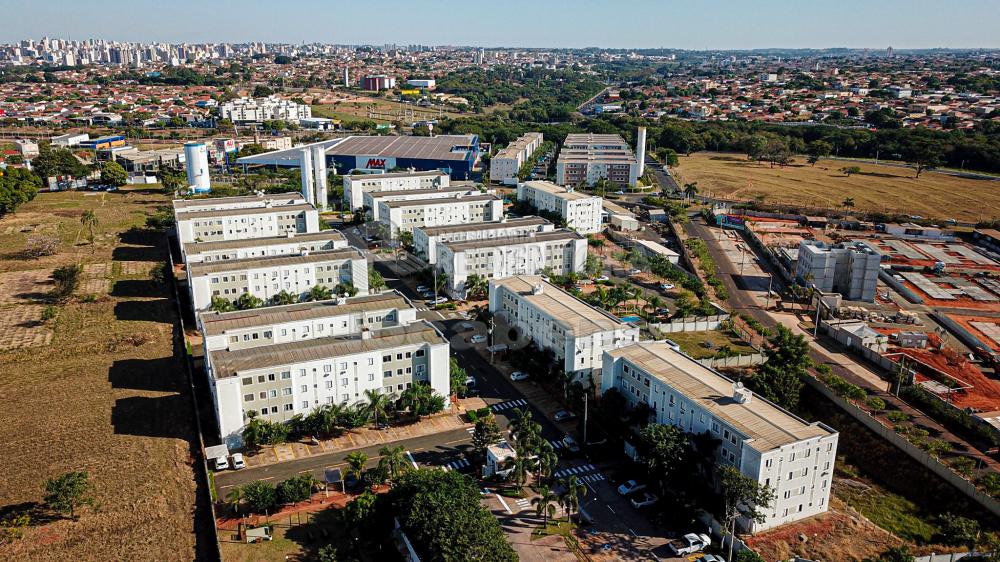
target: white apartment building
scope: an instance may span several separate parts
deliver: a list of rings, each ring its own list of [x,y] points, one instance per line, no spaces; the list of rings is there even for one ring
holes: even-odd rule
[[[410,201],[434,199],[456,198],[462,196],[478,195],[483,194],[477,189],[469,187],[465,188],[414,189],[410,190],[363,192],[363,205],[366,209],[370,220],[379,221],[380,203],[392,201]]]
[[[299,254],[303,253],[346,248],[349,244],[343,234],[335,229],[317,232],[298,234],[290,231],[284,236],[266,238],[210,242],[194,242],[186,244],[184,248],[187,263],[208,262],[247,259],[270,256]]]
[[[246,292],[265,301],[284,290],[299,298],[303,297],[315,286],[320,285],[331,289],[340,283],[353,283],[359,294],[368,294],[368,265],[364,254],[353,247],[336,250],[303,253],[298,255],[281,255],[239,260],[193,263],[187,265],[187,274],[193,307],[197,312],[208,308],[213,297],[220,297],[233,302]]]
[[[468,224],[498,221],[503,215],[503,201],[494,195],[476,195],[443,199],[424,199],[405,201],[385,201],[379,203],[379,221],[393,239],[401,232],[412,232],[414,228],[439,226],[453,224]]]
[[[562,361],[564,370],[583,378],[593,376],[595,385],[601,386],[601,370],[604,365],[604,352],[639,342],[639,328],[624,322],[603,310],[594,307],[536,276],[519,276],[489,282],[489,311],[495,315],[496,320],[518,330],[518,341],[509,343],[512,348],[532,341],[542,348],[552,350],[558,361]]]
[[[231,312],[205,312],[197,316],[202,335],[206,356],[213,351],[226,350],[230,351],[292,342],[315,338],[342,336],[406,325],[416,321],[416,310],[407,298],[395,291],[388,291],[380,294],[359,296],[323,301],[308,302]]]
[[[530,132],[521,136],[490,159],[490,180],[495,182],[508,183],[517,181],[519,171],[522,165],[527,162],[543,142],[543,134],[539,132]]]
[[[319,232],[319,212],[310,204],[294,204],[274,207],[263,207],[179,212],[175,214],[175,226],[179,243],[183,246],[192,242],[205,242],[228,241],[261,238],[271,238],[285,235],[289,232],[300,233]]]
[[[620,135],[608,134],[590,134],[568,134],[558,156],[556,166],[556,182],[560,185],[592,185],[602,178],[607,179],[616,185],[624,187],[636,185],[639,179],[641,167],[632,150]]]
[[[503,240],[513,237],[525,236],[534,233],[551,232],[555,228],[549,221],[540,217],[529,216],[517,218],[502,218],[498,221],[494,221],[475,224],[460,224],[432,227],[414,228],[413,233],[413,244],[416,255],[430,264],[437,264],[438,254],[437,248],[439,244],[451,242],[462,242],[482,240]]]
[[[821,242],[809,240],[800,242],[796,267],[796,276],[800,281],[827,293],[839,293],[850,300],[874,302],[882,254],[866,242],[856,241],[829,246]]]
[[[239,435],[251,412],[268,421],[285,422],[297,414],[306,415],[319,406],[336,403],[348,405],[365,402],[365,390],[375,390],[396,397],[412,384],[427,383],[450,404],[449,343],[429,322],[421,322],[348,336],[317,338],[245,349],[212,351],[206,358],[206,367],[221,437],[235,446],[242,441]]]
[[[658,256],[664,258],[672,264],[678,264],[680,255],[678,253],[654,241],[637,238],[635,238],[633,247],[644,256],[649,257]]]
[[[407,172],[372,174],[356,174],[343,176],[343,195],[345,204],[349,210],[353,211],[361,208],[364,204],[363,193],[384,191],[420,190],[443,188],[450,187],[450,176],[437,170],[433,171]]]
[[[270,96],[266,98],[243,98],[235,99],[225,103],[219,107],[219,114],[221,119],[228,119],[234,123],[240,123],[261,122],[267,120],[276,120],[292,122],[297,122],[302,119],[310,119],[312,115],[310,106],[283,99],[276,96]]]
[[[643,402],[652,408],[656,423],[674,425],[690,433],[708,432],[721,442],[717,452],[717,463],[734,466],[743,474],[773,489],[775,497],[763,523],[740,522],[753,533],[825,512],[828,507],[839,433],[822,423],[809,423],[752,393],[723,375],[672,349],[667,343],[642,342],[606,352],[603,362],[602,393],[616,388],[632,406]]]
[[[178,199],[172,201],[173,208],[175,215],[180,212],[209,211],[255,208],[287,206],[288,205],[299,205],[307,203],[300,192],[287,192],[278,194],[265,194],[229,197]]]
[[[600,232],[602,225],[603,198],[582,194],[547,181],[530,181],[518,184],[517,191],[517,200],[527,202],[540,211],[548,211],[556,214],[566,221],[566,226],[581,233],[588,234]]]

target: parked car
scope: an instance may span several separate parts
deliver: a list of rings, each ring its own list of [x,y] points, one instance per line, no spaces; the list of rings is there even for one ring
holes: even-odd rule
[[[610,281],[609,277],[604,275],[602,275],[595,278],[594,279],[595,282],[600,283],[604,283]]]
[[[416,289],[417,292],[423,294],[421,293],[431,292],[429,287],[428,287],[424,285],[418,285],[417,284]]]
[[[700,552],[710,545],[710,538],[704,534],[689,533],[678,539],[673,540],[668,543],[668,547],[675,556],[680,556]]]
[[[443,296],[439,296],[429,301],[430,303],[435,305],[440,304],[442,304],[449,301],[448,297]]]
[[[634,480],[629,480],[621,484],[618,488],[618,493],[624,496],[626,496],[638,491],[644,490],[647,485],[641,484]]]
[[[619,190],[615,192],[617,195],[623,195],[626,193],[622,190]]]
[[[725,558],[720,555],[710,554],[706,554],[701,558],[700,557],[699,562],[726,562]]]
[[[630,275],[638,275],[642,273],[642,270],[638,269],[631,269],[629,272]]]
[[[515,371],[511,373],[510,377],[512,381],[522,381],[526,380],[530,377],[527,373],[520,371]]]
[[[246,467],[244,457],[241,453],[234,453],[231,457],[233,469],[238,470],[242,469]]]
[[[570,436],[566,435],[562,440],[563,447],[572,453],[576,453],[580,451],[580,448],[576,441]]]
[[[573,413],[566,410],[558,410],[554,415],[553,419],[557,422],[561,422],[573,419],[576,417]]]
[[[637,509],[643,508],[654,504],[658,501],[658,497],[653,494],[648,492],[644,492],[641,496],[632,498],[631,502],[633,506]]]
[[[475,344],[487,342],[487,336],[482,334],[475,334],[477,335],[473,335],[470,339],[470,342]]]
[[[218,471],[225,470],[229,468],[229,462],[227,456],[219,456],[214,460],[215,470]]]
[[[676,286],[670,283],[661,283],[659,287],[660,287],[660,289],[665,291],[674,289],[675,287]]]

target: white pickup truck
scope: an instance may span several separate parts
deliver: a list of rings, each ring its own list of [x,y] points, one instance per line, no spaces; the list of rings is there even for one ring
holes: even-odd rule
[[[711,544],[711,540],[707,535],[703,534],[690,533],[683,536],[682,538],[673,540],[668,543],[670,549],[675,556],[679,556],[697,553],[703,550]]]

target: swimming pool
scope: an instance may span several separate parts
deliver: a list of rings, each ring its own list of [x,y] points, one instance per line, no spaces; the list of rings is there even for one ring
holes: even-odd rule
[[[630,323],[637,323],[642,321],[641,317],[635,316],[622,316],[624,317],[620,317],[623,322]]]

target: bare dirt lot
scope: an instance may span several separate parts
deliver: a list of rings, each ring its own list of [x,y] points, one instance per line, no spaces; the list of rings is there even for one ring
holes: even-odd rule
[[[154,191],[127,191],[99,196],[76,193],[43,193],[12,216],[0,218],[0,271],[11,272],[3,275],[0,330],[6,331],[9,325],[31,323],[44,337],[32,347],[0,351],[0,396],[6,397],[0,418],[7,430],[0,436],[2,481],[0,488],[0,514],[31,513],[32,523],[21,538],[0,547],[0,560],[193,560],[211,549],[196,533],[196,483],[191,444],[195,439],[194,421],[183,364],[175,350],[175,312],[168,286],[150,280],[149,269],[167,257],[163,234],[128,232],[167,200]],[[44,480],[72,470],[86,471],[96,488],[97,510],[85,510],[77,521],[54,517],[39,508]],[[74,264],[111,264],[99,270],[101,282],[89,297],[82,289],[64,303],[52,303],[45,294],[51,287],[43,281],[55,266]],[[41,231],[59,237],[58,254],[27,261],[19,256],[28,237]],[[98,217],[94,246],[79,232],[81,213],[92,208]],[[40,309],[54,305],[58,315],[42,322]],[[143,268],[115,264],[119,262],[143,262]],[[29,331],[14,339],[29,339],[37,335]],[[11,300],[10,290],[26,294]]]
[[[697,153],[680,159],[680,164],[674,171],[679,185],[697,181],[700,194],[752,200],[762,195],[768,202],[840,209],[845,198],[853,198],[855,210],[909,214],[942,220],[952,218],[962,221],[976,221],[1000,215],[1000,182],[957,177],[933,172],[924,172],[917,179],[913,169],[899,167],[833,160],[821,160],[812,167],[801,156],[790,166],[780,167],[748,161],[744,154]],[[856,165],[862,172],[848,176],[838,170]]]

